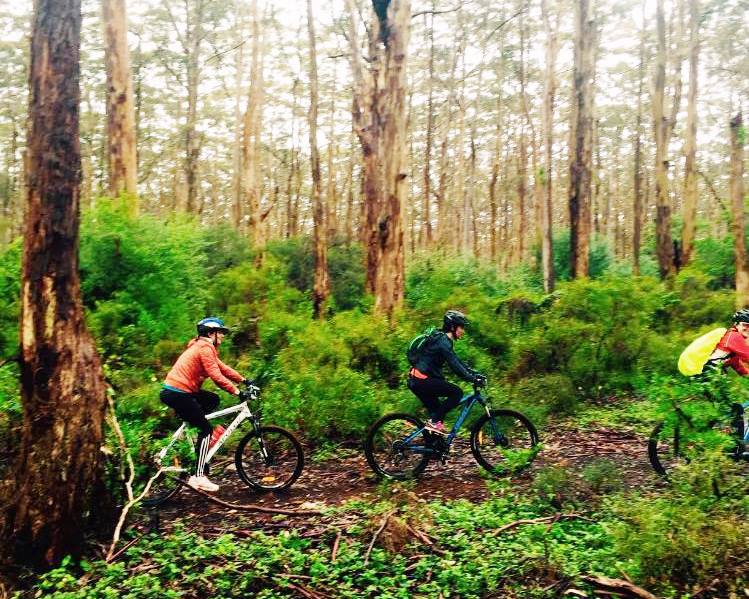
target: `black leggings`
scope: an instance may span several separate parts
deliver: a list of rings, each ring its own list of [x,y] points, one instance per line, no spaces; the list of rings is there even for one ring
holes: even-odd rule
[[[432,420],[436,422],[442,421],[447,413],[458,405],[463,395],[463,391],[458,386],[443,379],[430,377],[425,379],[420,379],[413,377],[409,377],[408,382],[408,387],[420,400],[427,410]],[[439,397],[447,397],[445,403],[440,403]]]
[[[215,410],[220,401],[219,395],[211,392],[202,390],[196,393],[184,393],[163,389],[160,394],[160,401],[175,410],[178,416],[191,425],[199,429],[198,438],[196,444],[196,454],[198,458],[196,464],[196,476],[203,476],[205,461],[208,449],[208,443],[212,430],[212,426],[204,416]]]

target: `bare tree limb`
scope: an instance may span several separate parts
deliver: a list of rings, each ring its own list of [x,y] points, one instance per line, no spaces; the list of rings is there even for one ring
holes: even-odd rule
[[[633,597],[641,599],[657,599],[657,597],[644,589],[633,584],[623,580],[610,578],[601,576],[583,576],[582,580],[604,591],[612,592],[619,595],[623,594],[628,597]]]
[[[515,13],[503,21],[498,25],[484,38],[483,43],[485,43],[498,31],[521,14],[528,10],[529,6],[527,4],[524,6]]]
[[[461,2],[454,8],[442,10],[429,10],[416,12],[411,15],[411,19],[424,15],[436,15],[450,13],[455,12],[463,8],[463,3]]]

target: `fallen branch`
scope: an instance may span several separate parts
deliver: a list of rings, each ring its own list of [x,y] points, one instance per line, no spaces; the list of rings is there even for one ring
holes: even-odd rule
[[[323,512],[316,510],[298,510],[271,508],[254,504],[235,504],[224,501],[213,496],[205,492],[199,490],[189,485],[183,480],[177,477],[171,477],[181,485],[201,496],[223,507],[240,510],[253,511],[261,513],[276,514],[294,516],[307,516],[322,515]]]
[[[109,564],[115,561],[131,547],[145,536],[145,532],[130,541],[126,544],[113,555],[105,560],[105,563]]]
[[[129,475],[126,480],[123,478],[128,499],[122,511],[114,532],[112,542],[106,556],[106,561],[109,562],[114,559],[114,552],[130,509],[144,497],[149,492],[152,485],[163,472],[161,467],[154,476],[150,478],[143,490],[136,498],[134,495],[133,488],[133,484],[135,477],[135,467],[134,463],[117,418],[115,406],[112,393],[108,391],[107,395],[109,411],[110,424],[118,440],[121,452],[124,456],[128,465]]]
[[[105,561],[109,562],[115,558],[113,557],[115,548],[119,540],[123,525],[124,525],[127,515],[132,507],[146,496],[155,480],[163,473],[163,469],[160,468],[156,473],[147,483],[142,492],[138,496],[133,498],[124,506],[118,522],[114,532],[113,539],[106,557]]]
[[[522,519],[511,522],[500,527],[495,530],[494,533],[496,535],[521,525],[527,524],[550,523],[554,523],[557,521],[562,520],[577,519],[592,522],[591,519],[575,513],[571,513],[567,514],[557,514],[552,516],[530,519]]]
[[[601,590],[639,599],[657,599],[657,597],[644,589],[624,580],[611,578],[600,576],[583,576],[582,580],[592,585]]]
[[[715,585],[719,583],[721,579],[715,578],[710,583],[699,588],[689,597],[692,599],[696,599],[701,595],[706,592],[714,589]]]
[[[316,592],[311,589],[300,584],[296,584],[291,582],[287,580],[286,585],[290,588],[296,591],[300,594],[307,599],[324,599],[328,596]]]
[[[364,558],[364,565],[366,566],[368,563],[370,555],[373,549],[375,543],[377,539],[382,532],[385,528],[390,518],[396,510],[394,509],[386,513],[381,522],[380,526],[376,531],[370,543]]]
[[[337,555],[342,534],[340,530],[337,533],[332,549],[331,558],[331,564],[336,562]]]
[[[406,523],[407,530],[420,541],[424,544],[429,547],[432,552],[439,555],[445,555],[446,552],[436,546],[434,540],[430,538],[427,534],[414,528]]]

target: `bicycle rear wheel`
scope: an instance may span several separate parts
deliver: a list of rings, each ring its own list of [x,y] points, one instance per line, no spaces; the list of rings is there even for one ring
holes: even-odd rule
[[[291,486],[301,474],[304,464],[303,447],[292,433],[280,427],[269,425],[250,432],[241,439],[235,454],[235,462],[239,476],[251,488],[261,491],[282,490]]]
[[[529,466],[538,452],[538,434],[533,424],[523,414],[509,410],[491,410],[491,416],[484,414],[474,426],[471,432],[471,449],[475,459],[485,469],[496,476],[501,476],[518,473]]]
[[[367,460],[371,468],[378,476],[401,480],[414,478],[423,472],[427,465],[429,458],[426,452],[427,446],[427,438],[424,432],[417,432],[425,426],[420,420],[410,415],[401,413],[393,413],[385,416],[378,420],[371,428],[365,441],[364,448]]]
[[[175,478],[186,481],[195,469],[195,437],[184,431],[181,436],[171,445],[163,457],[159,458],[158,454],[154,456],[154,466],[150,476],[154,476],[160,469],[164,470],[152,484],[149,492],[142,502],[147,508],[160,505],[178,494],[183,487]],[[162,442],[162,447],[168,444],[171,438]]]

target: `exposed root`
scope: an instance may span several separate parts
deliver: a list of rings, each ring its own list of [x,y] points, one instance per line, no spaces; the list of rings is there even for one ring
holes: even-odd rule
[[[184,487],[216,504],[232,509],[257,512],[261,513],[276,514],[294,516],[310,516],[321,515],[324,513],[319,510],[299,510],[271,508],[254,504],[237,504],[226,502],[207,493],[190,486],[183,480],[177,477],[171,477]]]

